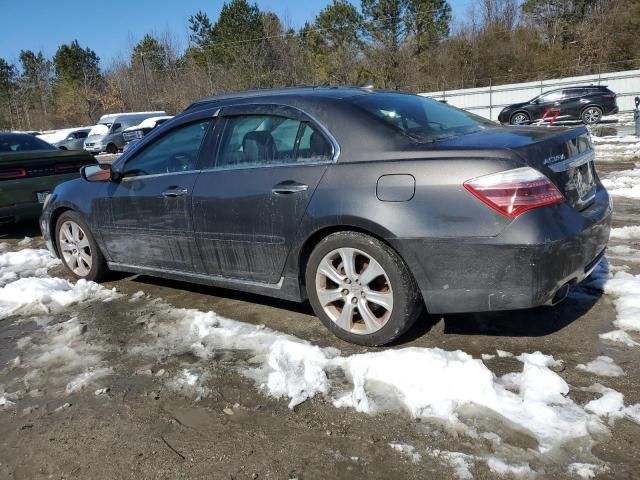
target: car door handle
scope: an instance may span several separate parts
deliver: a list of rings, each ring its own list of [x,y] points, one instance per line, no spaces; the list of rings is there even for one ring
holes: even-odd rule
[[[300,183],[293,181],[285,181],[276,185],[272,188],[272,192],[277,195],[287,195],[305,191],[309,188],[308,185]]]
[[[188,191],[186,188],[178,187],[170,187],[169,189],[163,192],[162,191],[162,196],[166,198],[173,198],[182,196],[188,193]]]

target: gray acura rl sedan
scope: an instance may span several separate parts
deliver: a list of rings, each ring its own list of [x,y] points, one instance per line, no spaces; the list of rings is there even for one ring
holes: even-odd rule
[[[563,300],[571,287],[589,275],[604,254],[611,223],[611,202],[596,173],[589,133],[583,128],[504,127],[439,102],[416,95],[356,88],[311,87],[236,93],[202,99],[140,141],[111,165],[86,166],[81,177],[58,186],[47,200],[40,224],[49,249],[79,278],[99,281],[112,269],[218,286],[297,301],[309,300],[318,317],[338,338],[364,345],[381,345],[392,341],[409,329],[425,307],[431,313],[490,311],[553,305]]]

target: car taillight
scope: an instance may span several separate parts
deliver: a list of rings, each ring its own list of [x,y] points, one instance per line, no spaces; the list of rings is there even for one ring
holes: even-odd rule
[[[528,210],[565,201],[564,196],[547,177],[535,169],[528,167],[524,167],[475,178],[463,183],[464,187],[472,194],[487,205],[507,217],[512,219]]]
[[[4,180],[20,178],[27,176],[27,171],[22,168],[14,168],[10,169],[0,169],[0,180]]]

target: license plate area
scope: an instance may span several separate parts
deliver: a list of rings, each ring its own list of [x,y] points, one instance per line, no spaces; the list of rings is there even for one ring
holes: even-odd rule
[[[52,192],[48,191],[43,191],[41,192],[36,192],[36,195],[38,203],[43,204],[47,196],[48,195]]]
[[[590,161],[572,169],[572,182],[575,186],[578,197],[581,202],[588,201],[592,195],[595,187],[595,183],[593,169],[593,165],[592,161]]]

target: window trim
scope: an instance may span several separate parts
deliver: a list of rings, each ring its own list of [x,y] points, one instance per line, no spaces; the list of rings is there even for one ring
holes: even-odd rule
[[[302,109],[288,105],[269,103],[242,103],[223,106],[219,110],[219,116],[222,122],[216,122],[214,136],[216,137],[213,142],[213,166],[205,167],[201,164],[201,172],[256,169],[263,168],[325,165],[337,162],[341,152],[338,142],[325,126],[312,115]],[[307,123],[318,130],[332,147],[332,155],[328,160],[301,162],[286,162],[263,165],[217,166],[219,149],[222,141],[222,134],[227,124],[227,118],[237,116],[276,116],[296,120],[302,124]],[[297,153],[299,139],[297,135],[294,148]],[[295,114],[295,116],[287,115],[288,111]]]
[[[191,118],[174,126],[161,134],[154,137],[147,143],[141,146],[142,148],[134,150],[131,155],[123,159],[122,162],[118,162],[114,169],[123,175],[120,181],[131,181],[135,179],[145,179],[163,176],[201,172],[200,165],[203,149],[211,132],[217,123],[215,117],[211,117],[207,115],[203,117]],[[153,174],[130,176],[125,176],[124,168],[128,163],[134,160],[158,142],[176,130],[198,123],[205,121],[210,122],[201,142],[198,150],[196,154],[195,168],[190,170],[177,172],[166,172]]]

